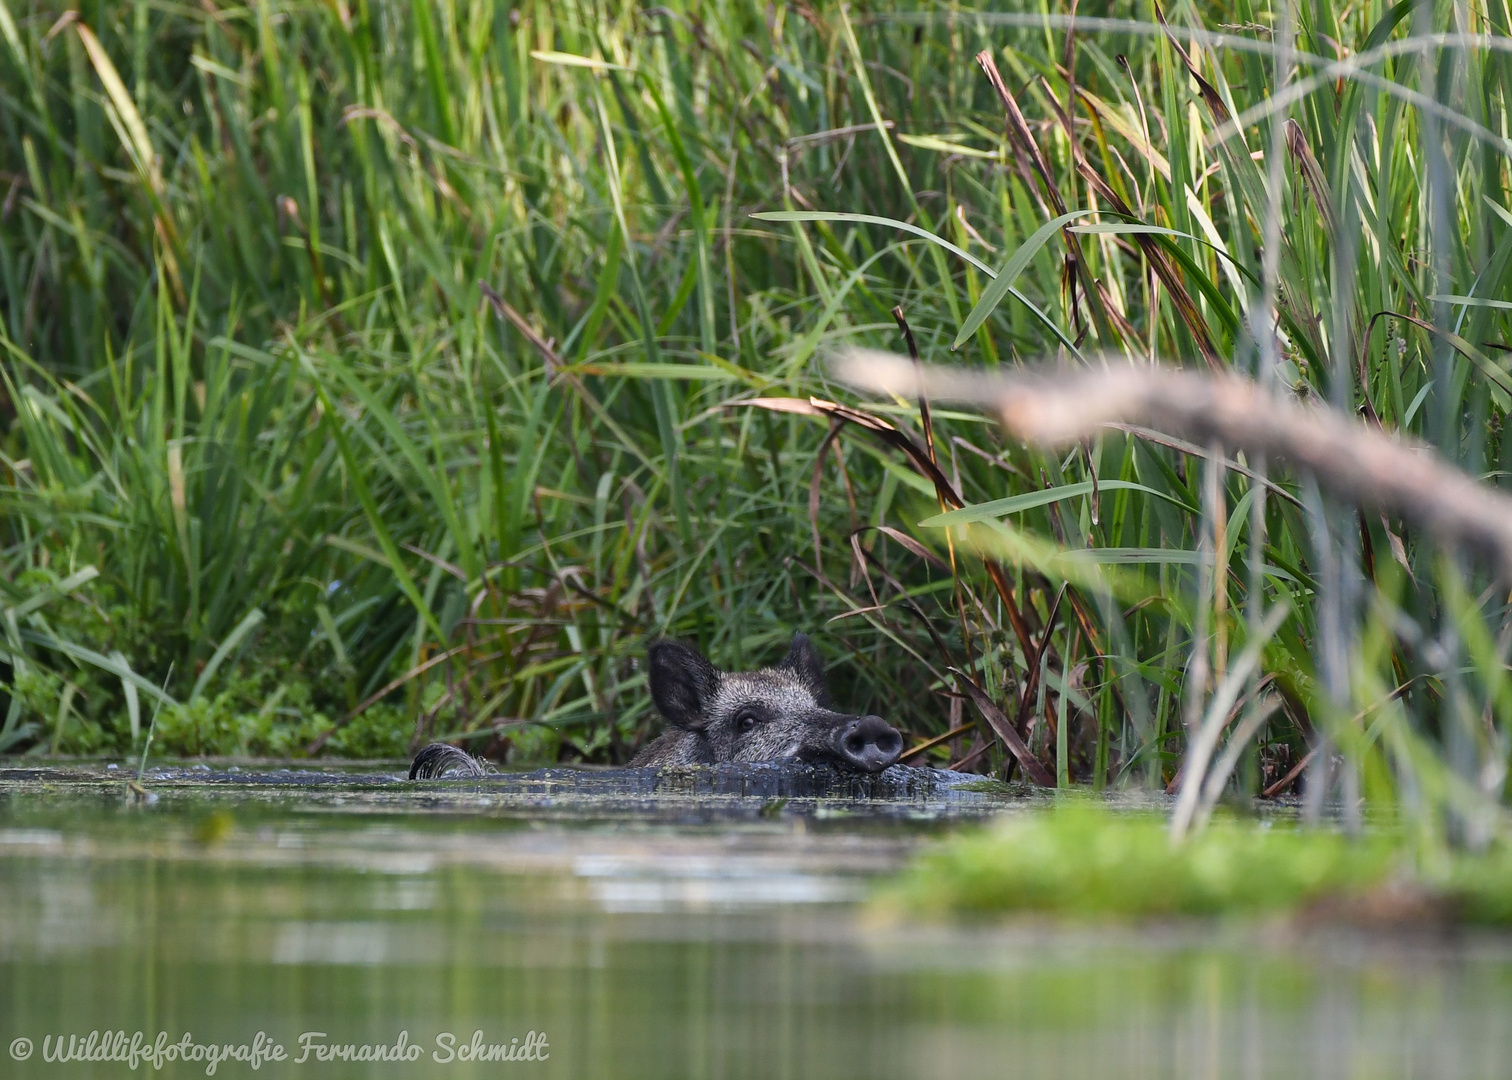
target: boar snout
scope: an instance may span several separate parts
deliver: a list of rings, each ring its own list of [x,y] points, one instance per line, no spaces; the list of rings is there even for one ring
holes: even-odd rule
[[[846,726],[839,740],[839,752],[844,761],[857,768],[867,772],[879,772],[895,763],[902,752],[902,739],[900,734],[880,717],[872,715],[855,719]]]

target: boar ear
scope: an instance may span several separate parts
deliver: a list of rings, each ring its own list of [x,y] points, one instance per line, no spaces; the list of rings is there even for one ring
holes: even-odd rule
[[[649,670],[648,679],[653,700],[664,717],[675,726],[700,731],[709,722],[708,709],[717,690],[719,673],[696,649],[675,641],[656,641],[648,649]]]
[[[788,653],[777,667],[795,673],[808,688],[819,706],[829,704],[824,662],[813,643],[804,633],[794,633]]]

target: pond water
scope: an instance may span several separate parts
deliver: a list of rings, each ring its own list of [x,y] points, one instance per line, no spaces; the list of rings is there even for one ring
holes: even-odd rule
[[[1024,794],[906,772],[873,789],[750,770],[669,778],[560,772],[418,786],[389,775],[155,770],[144,779],[153,803],[131,797],[122,770],[0,768],[0,1077],[204,1076],[212,1066],[203,1060],[51,1061],[70,1041],[82,1053],[92,1032],[125,1032],[121,1044],[97,1037],[89,1053],[128,1056],[132,1034],[178,1046],[280,1046],[284,1060],[220,1060],[214,1076],[734,1078],[1053,1077],[1505,1077],[1512,1074],[1512,939],[1493,936],[1382,938],[1355,933],[1202,926],[1094,930],[1040,926],[949,927],[878,922],[863,904],[870,885],[944,832],[1000,812],[1034,812]],[[406,1061],[319,1060],[346,1045],[400,1048]],[[512,1048],[515,1060],[468,1061],[473,1045]]]

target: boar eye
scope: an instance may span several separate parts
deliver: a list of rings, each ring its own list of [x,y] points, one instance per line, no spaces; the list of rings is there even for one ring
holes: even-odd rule
[[[736,720],[736,726],[738,731],[743,734],[749,732],[755,728],[759,722],[759,718],[756,713],[746,710],[738,714]]]

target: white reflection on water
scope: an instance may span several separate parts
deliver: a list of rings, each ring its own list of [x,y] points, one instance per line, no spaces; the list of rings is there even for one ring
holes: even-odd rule
[[[15,828],[0,829],[0,845],[14,845],[26,848],[60,848],[63,844],[63,833],[54,830]]]
[[[375,922],[286,922],[280,925],[272,952],[272,962],[276,964],[343,964],[376,965],[396,960],[389,943],[391,927]]]
[[[589,896],[608,913],[655,913],[682,910],[717,911],[761,906],[855,902],[861,898],[865,890],[860,882],[833,875],[799,872],[793,864],[773,865],[774,860],[730,855],[649,858],[644,855],[595,854],[579,856],[573,863],[573,874],[589,880]]]

